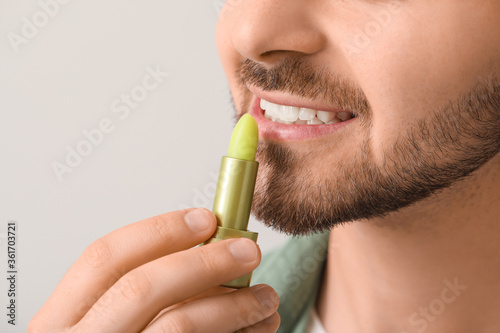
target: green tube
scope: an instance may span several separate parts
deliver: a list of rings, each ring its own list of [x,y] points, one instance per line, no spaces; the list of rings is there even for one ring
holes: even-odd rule
[[[217,219],[218,226],[214,236],[204,244],[232,238],[247,238],[257,241],[258,234],[247,230],[258,168],[258,164],[255,160],[258,138],[258,130],[256,120],[250,115],[246,114],[240,120],[233,131],[228,156],[223,157],[222,159],[214,202],[212,211]],[[222,286],[234,288],[238,288],[249,287],[252,272],[237,279],[224,284]]]

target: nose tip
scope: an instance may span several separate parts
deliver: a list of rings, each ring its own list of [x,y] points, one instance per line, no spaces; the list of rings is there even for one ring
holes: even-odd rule
[[[237,22],[233,28],[232,41],[234,48],[244,57],[262,63],[270,63],[289,54],[311,55],[318,52],[324,48],[326,38],[321,32],[319,26],[314,24],[314,21],[308,10],[309,1],[297,0],[287,0],[281,1],[261,0],[257,2],[247,0],[242,6]]]

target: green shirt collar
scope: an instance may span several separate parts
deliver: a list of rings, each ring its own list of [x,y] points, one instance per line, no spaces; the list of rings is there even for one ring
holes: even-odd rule
[[[255,270],[252,280],[252,284],[264,283],[273,287],[278,293],[280,297],[280,303],[278,311],[281,317],[281,326],[277,333],[302,333],[306,332],[311,310],[315,302],[327,256],[329,232],[325,232],[303,237],[294,237],[290,239],[282,246],[264,255],[261,265]]]

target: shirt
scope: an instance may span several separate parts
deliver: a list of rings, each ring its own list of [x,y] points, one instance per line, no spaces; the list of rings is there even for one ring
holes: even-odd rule
[[[252,280],[253,284],[265,283],[274,288],[280,297],[278,312],[281,318],[281,324],[278,333],[306,333],[311,320],[312,310],[314,306],[326,261],[329,237],[329,232],[325,232],[302,237],[294,237],[286,241],[284,245],[265,254],[260,265],[254,272]]]

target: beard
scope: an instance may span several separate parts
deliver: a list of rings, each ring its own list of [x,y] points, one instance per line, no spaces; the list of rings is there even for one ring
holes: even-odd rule
[[[329,153],[333,156],[336,152],[335,148],[323,148],[319,154],[299,152],[282,143],[276,141],[260,140],[257,155],[260,166],[252,207],[252,211],[256,218],[276,230],[290,235],[303,235],[329,230],[344,223],[381,217],[416,203],[466,178],[500,152],[500,86],[496,77],[492,75],[486,80],[478,80],[469,92],[450,102],[442,108],[434,110],[431,115],[418,121],[405,133],[401,133],[390,149],[385,148],[382,163],[375,163],[371,147],[372,113],[367,100],[360,89],[344,80],[335,79],[322,73],[311,75],[312,69],[300,61],[289,61],[268,72],[248,60],[241,65],[240,80],[242,84],[249,83],[254,84],[265,90],[283,90],[306,97],[318,98],[319,87],[329,87],[323,94],[345,110],[349,110],[357,117],[365,135],[355,156],[346,161],[333,163],[325,173],[325,162]],[[314,161],[322,158],[323,165]],[[249,104],[247,99],[243,104]]]

